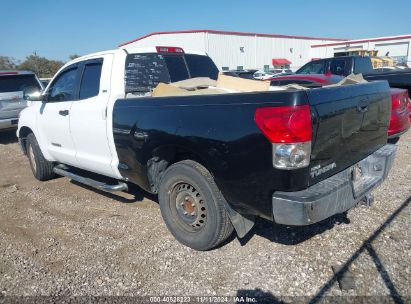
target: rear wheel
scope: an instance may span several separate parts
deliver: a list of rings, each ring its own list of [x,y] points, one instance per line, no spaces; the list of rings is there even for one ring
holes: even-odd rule
[[[55,173],[53,171],[53,163],[46,160],[43,155],[41,151],[35,136],[32,133],[27,136],[26,143],[26,148],[27,154],[33,174],[36,178],[41,181],[45,181],[51,179],[55,177]]]
[[[169,167],[162,178],[159,191],[159,199],[161,212],[164,220],[169,230],[178,241],[185,245],[197,250],[208,250],[215,247],[228,238],[233,231],[233,227],[224,206],[224,199],[209,171],[195,161],[186,160],[177,163]]]

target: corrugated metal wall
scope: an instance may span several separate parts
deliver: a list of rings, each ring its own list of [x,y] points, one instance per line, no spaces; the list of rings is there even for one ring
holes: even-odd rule
[[[302,39],[292,38],[294,39],[280,38],[257,37],[257,52],[258,58],[256,62],[256,67],[262,67],[266,64],[271,64],[271,58],[285,58],[292,62],[291,66],[294,70],[300,67],[306,63],[311,60],[311,45],[319,42],[322,40],[314,40]]]
[[[311,53],[311,45],[332,42],[327,40],[315,40],[292,38],[283,38],[242,35],[200,32],[198,33],[187,33],[169,34],[153,35],[125,46],[125,48],[151,46],[179,46],[188,50],[194,50],[207,52],[214,61],[220,70],[224,67],[235,69],[239,66],[251,69],[263,69],[265,64],[272,67],[272,58],[286,58],[292,62],[291,66],[293,70],[297,69],[308,61],[313,57]]]
[[[245,68],[251,68],[255,66],[255,37],[251,36],[246,36],[207,33],[208,49],[208,53],[220,70],[223,67],[228,67],[231,69],[235,69],[239,66],[243,66]]]

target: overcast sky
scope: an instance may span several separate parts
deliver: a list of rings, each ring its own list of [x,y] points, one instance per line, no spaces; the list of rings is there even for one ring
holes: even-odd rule
[[[92,52],[115,48],[119,44],[151,32],[199,29],[208,29],[322,37],[343,38],[365,38],[405,34],[411,34],[411,0],[372,1],[358,0],[354,1],[312,0],[303,1],[291,0],[271,1],[261,0],[257,1],[227,0],[156,1],[136,0],[102,0],[98,1],[86,0],[2,0],[0,4],[0,55],[11,56],[21,60],[33,52],[51,59],[68,60],[68,55],[76,53],[82,55]]]

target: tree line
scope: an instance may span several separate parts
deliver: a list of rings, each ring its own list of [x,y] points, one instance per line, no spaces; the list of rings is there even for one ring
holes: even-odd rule
[[[56,72],[65,64],[63,61],[57,60],[51,60],[40,56],[35,53],[34,54],[27,56],[24,61],[19,61],[12,57],[8,56],[0,56],[0,70],[28,70],[33,72],[40,78],[49,78],[53,77]],[[74,54],[69,56],[70,60],[77,58],[80,55]]]

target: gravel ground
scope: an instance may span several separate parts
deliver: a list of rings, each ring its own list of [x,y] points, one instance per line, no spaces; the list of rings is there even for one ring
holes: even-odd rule
[[[335,298],[329,296],[346,296],[344,300],[359,300],[358,296],[371,296],[365,299],[400,303],[411,301],[411,206],[411,131],[401,138],[395,164],[388,179],[375,193],[375,203],[372,208],[360,207],[315,225],[301,228],[284,227],[259,219],[255,227],[245,239],[239,240],[233,236],[223,246],[208,252],[197,252],[179,244],[167,230],[162,220],[156,198],[137,190],[116,196],[100,192],[62,178],[42,183],[33,179],[27,159],[21,154],[13,133],[0,133],[0,303],[15,296],[192,296],[191,301],[196,296],[252,296],[259,302],[265,299],[270,303],[281,301],[317,302]],[[340,273],[346,276],[340,287],[332,266],[343,267]]]

